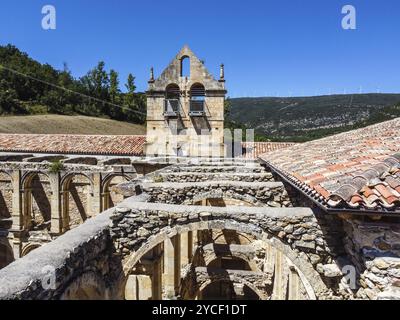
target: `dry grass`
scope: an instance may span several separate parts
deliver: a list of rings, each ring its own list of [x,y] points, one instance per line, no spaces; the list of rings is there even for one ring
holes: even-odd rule
[[[139,125],[113,120],[92,117],[80,116],[48,115],[34,115],[30,116],[10,116],[0,117],[0,133],[40,134],[89,134],[112,135],[141,135],[145,134],[145,128],[143,125]]]

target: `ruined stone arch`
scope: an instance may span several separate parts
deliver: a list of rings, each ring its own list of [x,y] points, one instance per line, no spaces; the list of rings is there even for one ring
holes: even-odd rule
[[[62,177],[60,189],[62,194],[61,205],[61,214],[63,223],[62,230],[66,231],[77,226],[82,223],[88,218],[94,215],[95,213],[92,207],[92,200],[94,188],[94,183],[91,177],[84,173],[70,173]]]
[[[13,204],[13,191],[14,181],[12,176],[9,172],[5,171],[0,171],[0,218],[9,218],[12,216]]]
[[[268,232],[255,225],[248,223],[239,222],[233,219],[228,219],[224,220],[215,220],[194,222],[178,225],[165,227],[156,234],[151,236],[135,251],[130,254],[124,261],[123,269],[125,274],[126,279],[130,272],[145,254],[167,239],[182,233],[214,229],[222,229],[233,230],[237,232],[246,232],[257,239],[266,242],[276,250],[280,252],[294,265],[307,292],[309,299],[314,299],[318,296],[326,293],[328,289],[318,273],[313,267],[311,263],[288,245]]]
[[[235,233],[239,239],[238,238],[239,243],[236,244],[250,244],[253,239],[249,235],[239,232],[235,232]],[[223,237],[225,238],[225,234],[224,230],[219,230],[221,231],[216,232],[213,238],[213,242],[218,242],[219,239]],[[232,243],[233,242],[229,243],[232,244]]]
[[[214,283],[224,281],[229,282],[232,280],[227,276],[223,277],[220,277],[222,278],[214,280],[209,279],[204,282],[197,288],[195,297],[194,298],[195,300],[199,300],[206,288],[214,284]],[[267,294],[258,289],[258,288],[251,283],[247,281],[244,279],[240,279],[240,283],[241,283],[246,286],[254,292],[259,298],[259,300],[267,300],[270,296],[270,292]]]
[[[21,179],[23,211],[23,224],[25,229],[29,229],[39,227],[45,223],[51,223],[51,205],[54,194],[54,187],[49,175],[45,172],[41,171],[30,171],[24,173]],[[50,228],[49,224],[46,228]]]
[[[227,192],[217,191],[213,191],[205,192],[194,196],[193,198],[186,200],[181,204],[186,205],[191,205],[220,206],[218,207],[232,205],[241,206],[239,205],[254,207],[259,207],[266,206],[265,204],[259,201],[254,197],[246,194],[246,195],[239,194],[235,192]]]
[[[61,179],[60,186],[61,186],[61,190],[65,189],[64,188],[70,181],[74,176],[80,175],[85,177],[90,181],[92,188],[94,183],[92,177],[91,177],[87,174],[83,172],[75,172],[71,173],[68,173],[64,175]]]
[[[235,252],[234,252],[229,253],[229,257],[247,264],[249,272],[250,271],[260,271],[258,267],[255,262],[249,259],[246,255]],[[205,267],[210,267],[214,266],[215,262],[217,262],[220,258],[224,258],[228,256],[223,254],[218,254],[214,252],[214,253],[208,256],[204,261]],[[240,270],[244,270],[246,269],[242,269]]]
[[[228,258],[234,258],[232,259],[236,261],[234,262],[240,262],[244,263],[248,267],[244,268],[240,268],[240,270],[257,271],[258,269],[257,265],[252,261],[251,261],[245,257],[242,256],[237,254],[232,254],[228,256],[230,257]],[[227,256],[216,255],[212,258],[214,259],[209,259],[205,262],[205,266],[208,267],[212,267],[222,258],[226,258]]]
[[[121,172],[119,173],[111,173],[106,175],[102,180],[101,194],[102,196],[102,205],[101,209],[106,210],[114,206],[123,200],[124,200],[124,195],[113,192],[112,187],[120,183],[129,181],[135,178],[134,176]],[[121,181],[114,181],[118,178],[121,178]]]
[[[41,175],[46,176],[49,180],[50,178],[50,177],[47,172],[41,171],[27,171],[22,174],[21,180],[21,184],[23,188],[28,187],[32,181],[36,174],[37,175]]]

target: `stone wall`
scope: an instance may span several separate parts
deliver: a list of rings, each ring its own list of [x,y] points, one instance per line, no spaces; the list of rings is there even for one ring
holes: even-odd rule
[[[361,287],[357,293],[357,297],[364,299],[381,300],[400,300],[400,258],[388,257],[383,257],[381,258],[375,258],[374,260],[365,262],[367,269],[361,274],[359,282]]]
[[[360,288],[357,293],[357,297],[364,299],[400,299],[400,228],[397,223],[376,221],[377,222],[356,220],[347,220],[345,224],[346,235],[345,240],[345,248],[357,269],[360,274],[358,281]]]
[[[291,202],[282,183],[278,182],[266,182],[262,183],[258,182],[251,183],[247,182],[227,181],[228,182],[220,181],[217,182],[211,181],[209,182],[200,182],[195,184],[189,183],[144,183],[142,187],[144,192],[150,195],[151,199],[150,202],[159,202],[173,204],[192,204],[205,198],[235,198],[238,196],[255,204],[259,202],[271,207],[287,207],[291,206]]]
[[[113,252],[112,243],[109,239],[108,227],[110,211],[92,219],[48,244],[35,250],[25,257],[0,270],[0,299],[56,299],[62,297],[70,283],[77,279],[88,271],[97,273],[110,283],[111,278],[118,276],[118,264],[113,265],[112,252]],[[51,283],[45,281],[53,276],[52,269],[55,273],[55,287],[51,288],[46,285]],[[112,288],[108,287],[108,296],[112,295]]]
[[[159,182],[193,182],[216,181],[224,181],[228,180],[231,181],[254,182],[273,182],[275,181],[271,173],[257,173],[253,174],[243,173],[195,173],[162,173],[158,176],[155,176],[153,179]]]
[[[213,166],[209,165],[205,165],[183,166],[172,166],[167,168],[162,171],[164,172],[181,172],[204,173],[239,173],[237,174],[244,173],[265,173],[265,168],[258,166],[247,166],[235,164],[236,165],[217,165]]]

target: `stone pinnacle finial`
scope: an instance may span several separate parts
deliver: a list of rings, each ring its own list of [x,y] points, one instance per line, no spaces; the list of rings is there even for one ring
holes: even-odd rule
[[[148,82],[150,83],[154,82],[154,70],[152,66],[150,69],[150,78]]]
[[[225,81],[224,76],[224,65],[223,62],[220,66],[220,77],[219,81]]]

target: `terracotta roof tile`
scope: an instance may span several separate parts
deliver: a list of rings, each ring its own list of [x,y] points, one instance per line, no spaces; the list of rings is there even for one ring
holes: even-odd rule
[[[295,143],[277,142],[243,142],[242,145],[243,153],[243,157],[248,158],[252,158],[256,159],[260,155],[264,153],[276,150],[284,149],[285,148],[295,145]]]
[[[59,134],[55,135],[37,134],[0,134],[0,151],[5,152],[22,152],[45,153],[74,154],[109,155],[125,155],[138,156],[143,155],[143,148],[145,141],[145,136],[119,135],[69,135]]]
[[[393,195],[388,188],[387,188],[382,184],[378,184],[380,185],[376,185],[375,188],[384,198],[388,198],[392,196],[393,196]]]
[[[400,118],[392,120],[364,128],[301,144],[297,144],[277,152],[269,152],[260,156],[270,167],[285,177],[301,190],[305,186],[316,191],[314,198],[327,208],[331,207],[342,208],[346,206],[379,210],[400,211]]]

